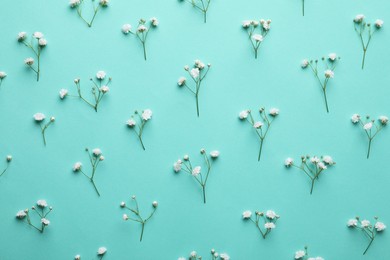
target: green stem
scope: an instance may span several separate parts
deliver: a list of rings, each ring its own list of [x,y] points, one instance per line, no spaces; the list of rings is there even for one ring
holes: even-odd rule
[[[328,103],[327,99],[326,90],[324,87],[323,91],[326,108],[328,114],[329,112]]]
[[[310,195],[311,195],[313,191],[315,181],[315,177],[314,179],[313,177],[311,186]]]
[[[205,192],[206,186],[204,185],[202,185],[203,193],[203,199],[205,205],[206,203],[206,190]]]
[[[144,230],[145,222],[142,222],[142,228],[140,238],[140,243],[142,241]]]
[[[43,141],[45,146],[46,146],[46,141],[45,134],[45,130],[42,130]]]
[[[367,159],[369,159],[371,147],[372,138],[370,138],[369,141],[368,150],[367,155]]]
[[[304,17],[305,15],[305,0],[302,0],[302,13]]]
[[[371,240],[367,247],[363,253],[364,256],[368,250],[369,249],[371,245],[374,240],[372,237]]]
[[[95,190],[99,197],[100,197],[100,194],[92,178],[89,180],[91,180],[91,184],[92,183]]]
[[[142,136],[140,135],[138,136],[143,149],[144,150],[146,150],[142,140]]]
[[[207,21],[207,12],[205,11],[203,11],[204,15],[204,23],[208,22]]]
[[[260,161],[262,152],[263,143],[264,139],[261,139],[260,147],[258,157],[258,161]]]
[[[146,48],[144,40],[142,43],[144,56],[145,62],[147,59]]]
[[[362,71],[364,69],[365,61],[366,53],[367,49],[364,48],[363,56],[362,65]]]
[[[197,115],[199,118],[199,106],[198,95],[198,91],[195,96],[196,96],[196,101]]]

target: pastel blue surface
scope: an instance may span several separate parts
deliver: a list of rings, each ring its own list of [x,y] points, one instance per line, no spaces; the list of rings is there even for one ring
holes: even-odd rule
[[[300,1],[275,0],[211,1],[207,24],[203,23],[202,15],[187,3],[176,1],[111,1],[109,7],[98,13],[92,28],[88,28],[65,1],[26,0],[22,1],[2,1],[0,10],[1,48],[0,68],[9,74],[0,88],[0,156],[13,155],[14,159],[8,171],[0,180],[0,260],[27,259],[71,259],[78,253],[85,259],[96,259],[97,247],[106,246],[108,251],[104,259],[176,259],[194,250],[208,260],[211,247],[228,253],[232,259],[292,259],[296,251],[308,245],[311,254],[329,259],[390,259],[389,236],[386,231],[377,238],[366,255],[361,256],[368,242],[361,232],[346,229],[346,221],[356,215],[370,219],[378,215],[384,223],[390,224],[390,210],[387,205],[390,181],[388,159],[389,129],[385,129],[374,141],[370,160],[365,159],[367,142],[364,132],[351,124],[351,114],[389,115],[390,77],[389,71],[390,37],[386,22],[390,20],[390,1],[306,0],[306,15],[302,18]],[[208,184],[207,205],[202,204],[201,191],[193,179],[184,173],[173,174],[172,163],[187,152],[200,163],[199,149],[203,148],[221,151],[221,157],[214,164]],[[103,99],[98,113],[77,99],[59,100],[58,93],[62,87],[75,93],[74,78],[81,77],[84,92],[89,92],[88,80],[99,70],[105,70],[113,79],[110,93]],[[328,89],[330,113],[326,114],[320,88],[310,72],[301,70],[300,63],[303,58],[319,58],[331,52],[337,52],[342,58]],[[266,139],[261,162],[257,162],[258,143],[254,132],[246,123],[238,121],[238,113],[245,108],[256,109],[260,107],[280,107],[280,114]],[[295,169],[285,169],[283,162],[288,157],[299,159],[302,154],[331,155],[338,164],[322,176],[311,196],[309,179]],[[183,65],[192,64],[195,58],[213,64],[200,93],[200,118],[196,117],[195,100],[188,91],[177,87],[177,79],[184,74]],[[44,33],[49,43],[42,55],[41,81],[35,82],[35,76],[22,62],[32,53],[16,41],[19,31]],[[55,208],[50,216],[51,224],[42,235],[14,218],[18,210],[32,206],[35,201],[44,198]],[[364,13],[370,22],[381,17],[385,22],[384,28],[374,36],[367,54],[365,70],[360,70],[362,50],[351,20],[359,13]],[[143,242],[139,242],[140,226],[133,222],[123,222],[120,201],[129,202],[132,194],[137,194],[142,212],[149,213],[152,200],[159,200],[159,209],[146,227]],[[87,179],[71,171],[76,160],[88,165],[85,147],[102,149],[106,159],[99,167],[95,181],[102,195],[99,199]],[[248,38],[240,26],[243,19],[272,19],[271,30],[260,48],[259,58],[255,61]],[[253,224],[242,221],[241,213],[248,209],[253,211],[272,209],[281,215],[275,230],[263,241]],[[141,43],[133,36],[121,34],[121,26],[125,23],[135,25],[140,17],[148,19],[154,16],[160,20],[160,25],[148,35],[148,61],[143,60]],[[136,136],[124,125],[135,109],[151,108],[154,113],[144,132],[146,151],[142,150]],[[58,119],[47,131],[47,147],[43,146],[39,129],[31,117],[38,111]]]

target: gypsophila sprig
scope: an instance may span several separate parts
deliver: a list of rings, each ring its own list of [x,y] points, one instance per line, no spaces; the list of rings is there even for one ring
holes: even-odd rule
[[[84,150],[87,152],[92,169],[91,173],[92,174],[88,175],[83,171],[83,166],[81,162],[76,162],[73,167],[73,172],[77,173],[80,172],[87,178],[89,179],[93,186],[98,196],[100,196],[100,194],[95,183],[94,178],[96,173],[97,167],[98,167],[100,162],[104,161],[105,159],[100,148],[96,148],[91,151],[87,148]]]
[[[260,146],[258,156],[258,161],[260,161],[262,152],[263,144],[265,139],[272,124],[274,120],[279,114],[279,109],[277,108],[271,108],[268,113],[268,117],[264,107],[263,107],[259,109],[259,113],[262,121],[255,121],[251,110],[244,110],[239,113],[239,119],[243,121],[244,120],[248,122],[253,128],[255,130],[256,134],[258,137],[260,142]]]
[[[366,134],[366,135],[368,139],[368,144],[367,159],[369,158],[371,149],[371,145],[373,140],[382,129],[386,126],[387,126],[389,119],[387,116],[380,116],[378,120],[377,121],[369,116],[367,115],[364,120],[362,120],[360,115],[358,114],[354,114],[351,118],[352,123],[356,125],[360,125]]]
[[[126,123],[128,127],[134,130],[142,146],[143,150],[145,150],[145,147],[143,143],[142,137],[145,125],[152,117],[152,110],[148,109],[144,109],[140,114],[140,112],[136,110],[129,120]]]
[[[46,147],[46,139],[45,132],[50,125],[55,122],[55,118],[54,116],[50,117],[49,121],[46,124],[45,122],[46,116],[42,113],[37,113],[33,115],[34,121],[40,126],[41,130],[41,132],[44,144]]]
[[[288,158],[285,160],[285,164],[286,168],[294,167],[299,169],[310,178],[311,182],[311,185],[310,194],[312,194],[314,187],[315,181],[317,180],[318,182],[320,176],[323,171],[328,169],[328,167],[334,166],[337,162],[333,161],[332,157],[327,155],[325,156],[319,156],[321,157],[314,156],[310,157],[309,155],[306,156],[301,156],[301,163],[302,164],[298,165],[295,164],[293,159],[292,158]]]
[[[12,160],[13,159],[11,155],[7,155],[6,158],[6,166],[4,170],[2,172],[1,170],[0,177],[4,175],[3,174],[7,171]]]
[[[123,220],[126,221],[130,220],[133,221],[140,223],[142,227],[141,228],[140,241],[142,241],[143,237],[145,224],[151,219],[155,212],[158,206],[158,202],[153,200],[152,205],[152,211],[148,217],[144,219],[141,215],[138,204],[137,199],[135,195],[134,194],[131,198],[131,200],[135,202],[135,207],[134,209],[127,206],[125,202],[121,202],[120,205],[121,208],[129,210],[133,215],[134,213],[135,218],[132,217],[127,214],[123,214]]]
[[[363,69],[364,69],[366,53],[369,45],[371,41],[372,37],[377,31],[381,29],[384,23],[382,20],[378,19],[375,21],[374,26],[370,23],[368,23],[364,20],[365,16],[362,14],[358,14],[353,20],[354,24],[354,28],[356,32],[359,36],[363,51],[362,68]]]
[[[308,247],[306,246],[305,245],[304,250],[300,250],[295,252],[295,254],[294,259],[299,260],[323,260],[325,259],[319,256],[315,257],[310,257],[308,253]]]
[[[81,81],[78,77],[74,80],[77,90],[77,95],[70,95],[68,90],[66,89],[61,89],[59,93],[60,99],[64,99],[69,96],[69,97],[73,97],[81,99],[83,101],[97,112],[98,111],[98,107],[103,98],[110,90],[109,86],[112,80],[111,76],[106,79],[106,72],[104,71],[98,71],[96,74],[96,79],[90,78],[90,80],[92,83],[92,87],[91,92],[93,96],[93,101],[89,101],[85,98],[84,97],[81,92]]]
[[[269,18],[268,20],[260,19],[259,21],[255,20],[247,20],[243,21],[242,26],[247,33],[255,54],[255,59],[257,59],[258,55],[258,51],[261,44],[269,32],[270,28],[271,21]]]
[[[47,204],[46,200],[38,200],[36,204],[38,206],[33,206],[31,207],[31,211],[33,211],[36,213],[40,220],[39,225],[33,224],[32,218],[31,218],[29,209],[21,210],[17,212],[16,217],[17,219],[26,223],[31,226],[37,230],[41,233],[43,233],[46,227],[49,226],[50,222],[47,218],[48,214],[51,213],[51,212],[53,208]]]
[[[132,34],[136,36],[140,41],[142,45],[143,49],[144,57],[145,61],[147,60],[147,56],[146,45],[147,37],[151,29],[152,29],[156,28],[159,24],[159,22],[157,18],[153,17],[151,17],[148,23],[146,20],[141,18],[138,23],[138,25],[136,31],[134,32],[131,31],[132,27],[130,24],[125,24],[122,26],[122,30],[123,34],[127,35],[128,34]]]
[[[28,67],[36,73],[37,82],[38,80],[39,82],[41,69],[40,68],[40,58],[42,50],[46,47],[47,43],[47,41],[44,37],[44,35],[40,32],[34,32],[29,42],[28,40],[27,33],[25,32],[20,32],[17,37],[18,41],[18,42],[22,43],[27,47],[32,50],[33,53],[37,61],[37,65],[35,67],[33,66],[35,62],[34,58],[30,57],[26,58],[24,62]]]
[[[281,217],[274,212],[275,211],[269,210],[265,212],[256,211],[254,215],[256,216],[252,217],[253,213],[249,210],[247,210],[242,213],[242,217],[244,221],[248,220],[255,224],[256,227],[260,233],[263,239],[265,239],[270,232],[275,228],[276,228],[276,222]]]
[[[337,54],[333,53],[330,53],[326,59],[326,57],[322,57],[321,59],[325,70],[323,74],[323,79],[321,76],[318,66],[319,61],[317,60],[310,60],[304,59],[301,64],[302,69],[307,69],[305,68],[310,67],[314,75],[321,87],[323,93],[326,110],[329,114],[329,110],[327,98],[327,92],[328,83],[330,79],[334,78],[334,72],[340,58]]]
[[[214,260],[230,260],[230,256],[226,253],[218,253],[215,249],[211,249],[211,259]],[[199,260],[203,259],[202,256],[198,255],[199,254],[195,251],[191,251],[189,257],[179,257],[178,260]]]
[[[206,68],[205,70],[206,66],[203,62],[199,60],[195,60],[193,68],[190,68],[188,65],[184,66],[184,70],[187,71],[190,77],[194,82],[195,86],[194,87],[190,87],[187,83],[187,79],[184,77],[180,77],[178,81],[178,86],[181,87],[185,86],[195,97],[196,101],[197,116],[199,117],[199,94],[202,82],[208,73],[211,66],[211,63],[207,64],[207,70]]]
[[[377,234],[382,232],[386,229],[386,225],[382,222],[378,221],[378,217],[374,217],[375,221],[375,225],[372,225],[370,221],[366,219],[362,220],[358,217],[356,217],[353,219],[348,220],[347,225],[349,228],[361,230],[369,239],[370,242],[363,253],[364,256],[372,244],[377,235]]]
[[[6,72],[2,71],[0,71],[0,88],[1,86],[3,81],[7,76]]]
[[[191,4],[193,8],[195,8],[198,10],[203,13],[204,23],[208,22],[207,21],[207,12],[209,8],[211,1],[212,0],[185,0],[187,2]],[[184,2],[184,0],[178,0],[181,2]]]
[[[182,159],[178,159],[173,165],[173,169],[175,173],[179,173],[182,170],[186,172],[194,178],[197,183],[201,186],[203,194],[203,200],[206,204],[206,187],[209,176],[212,166],[212,161],[217,159],[221,153],[215,150],[211,151],[209,155],[207,154],[205,149],[201,149],[200,152],[204,159],[207,169],[203,173],[201,166],[196,166],[192,164],[189,155],[184,155]]]
[[[98,258],[99,260],[103,259],[103,258],[107,251],[107,248],[105,247],[99,247],[96,253],[97,253]],[[80,254],[76,254],[78,255],[75,255],[74,260],[81,260],[81,258]]]
[[[84,2],[86,2],[86,0],[70,0],[69,4],[71,9],[76,9],[77,11],[78,16],[89,26],[87,27],[92,27],[92,25],[99,10],[107,7],[109,2],[108,0],[101,0],[97,1],[100,3],[96,4],[95,5],[95,0],[90,0],[92,7],[93,15],[91,19],[91,20],[88,21],[83,15],[82,13],[84,5]]]

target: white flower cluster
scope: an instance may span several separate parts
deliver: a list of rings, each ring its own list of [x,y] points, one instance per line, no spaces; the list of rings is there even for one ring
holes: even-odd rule
[[[309,257],[307,253],[307,247],[304,248],[306,249],[297,251],[295,253],[294,259],[299,260],[323,260],[325,259],[319,256],[315,257]]]
[[[43,113],[39,112],[35,114],[34,113],[33,117],[35,121],[40,126],[43,139],[44,144],[46,147],[46,136],[45,134],[48,127],[55,121],[55,117],[53,116],[51,116],[49,121],[45,124],[44,123],[44,119],[45,121],[46,117]]]
[[[258,20],[246,20],[242,22],[242,26],[247,32],[253,48],[255,53],[255,58],[257,59],[258,54],[258,50],[261,44],[268,33],[270,29],[271,23],[272,21],[269,19],[267,20],[263,19]]]
[[[103,7],[103,8],[108,6],[109,2],[108,0],[100,0],[98,5],[96,6],[95,7],[94,0],[90,1],[92,2],[92,8],[93,14],[92,18],[88,21],[86,19],[82,14],[83,13],[82,8],[84,0],[70,0],[69,3],[70,8],[78,10],[77,11],[77,13],[80,18],[86,23],[88,27],[92,27],[92,25],[95,19],[98,12],[101,8],[99,7]]]
[[[145,145],[144,147],[142,136],[144,132],[144,128],[146,124],[152,117],[153,112],[149,109],[145,109],[140,113],[136,110],[129,120],[126,121],[127,126],[133,129],[137,135],[138,138],[142,146],[143,150],[145,150]],[[138,117],[140,122],[141,123],[137,124],[136,116],[137,117]],[[138,129],[134,127],[138,125]]]
[[[37,230],[41,233],[43,233],[46,227],[50,225],[50,221],[47,219],[47,215],[54,209],[50,206],[48,206],[48,204],[45,199],[41,199],[36,202],[36,204],[39,209],[39,210],[34,206],[31,207],[31,210],[35,212],[38,216],[40,220],[40,225],[34,225],[32,221],[31,217],[29,214],[29,209],[21,210],[16,213],[16,218],[20,220],[24,220],[26,217],[27,219],[26,223],[31,226]]]
[[[272,229],[276,228],[276,222],[281,217],[272,210],[267,210],[264,214],[264,212],[257,211],[256,210],[254,219],[252,219],[252,212],[249,210],[247,210],[242,213],[242,218],[245,220],[249,220],[255,224],[262,236],[264,240],[271,231]],[[260,220],[264,221],[263,228],[261,228]]]

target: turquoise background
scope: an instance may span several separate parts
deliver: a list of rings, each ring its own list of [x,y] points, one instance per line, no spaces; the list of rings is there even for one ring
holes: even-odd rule
[[[186,3],[153,0],[111,1],[108,8],[98,13],[92,28],[87,27],[65,1],[47,1],[41,0],[7,1],[1,2],[0,69],[8,73],[0,91],[0,156],[14,155],[9,171],[0,180],[0,259],[71,259],[78,253],[85,259],[96,259],[97,248],[104,245],[109,249],[104,259],[176,259],[195,250],[207,260],[211,248],[228,253],[232,259],[292,259],[295,252],[307,245],[312,256],[321,256],[327,259],[390,259],[388,230],[377,238],[365,257],[361,255],[368,242],[361,232],[346,229],[346,221],[356,215],[372,220],[375,215],[390,225],[388,148],[390,136],[387,128],[374,140],[371,159],[365,160],[367,142],[364,132],[349,121],[352,114],[389,115],[390,77],[389,71],[390,39],[388,28],[390,2],[384,0],[306,1],[306,17],[301,16],[301,1],[274,0],[212,1],[205,25],[201,14]],[[172,163],[186,153],[200,163],[199,150],[202,146],[208,150],[220,149],[221,156],[214,165],[208,184],[208,202],[203,206],[200,188],[186,173],[173,174]],[[58,93],[62,87],[75,93],[74,78],[81,77],[83,91],[89,91],[89,85],[84,83],[99,70],[105,70],[113,79],[110,93],[103,99],[98,114],[78,99],[59,100]],[[237,117],[240,111],[247,108],[256,109],[261,106],[279,107],[281,111],[266,140],[261,163],[257,162],[258,143],[254,131]],[[300,63],[303,58],[317,58],[336,51],[342,58],[328,89],[330,113],[326,114],[320,89],[311,72],[301,70]],[[285,169],[283,162],[289,156],[298,159],[301,154],[331,155],[338,164],[324,174],[311,197],[309,179],[296,169]],[[183,66],[198,58],[213,65],[204,83],[200,96],[200,118],[196,118],[195,101],[188,91],[177,87],[177,79],[184,74]],[[49,43],[42,55],[42,71],[40,83],[35,81],[35,75],[22,62],[31,52],[15,40],[19,31],[44,33]],[[14,218],[18,210],[31,206],[39,199],[45,199],[55,208],[50,216],[51,224],[42,235]],[[362,49],[351,20],[359,13],[364,13],[370,22],[381,17],[385,22],[384,28],[375,35],[368,51],[365,70],[361,70]],[[142,212],[149,214],[152,200],[159,200],[157,212],[147,225],[142,243],[138,241],[141,227],[133,222],[124,222],[119,202],[129,202],[132,194],[137,194]],[[271,31],[260,48],[259,59],[255,60],[248,40],[240,25],[244,19],[272,19]],[[85,147],[102,149],[106,159],[99,167],[95,180],[102,195],[99,199],[87,179],[71,171],[76,160],[88,165]],[[264,241],[252,224],[242,221],[241,213],[248,209],[253,211],[272,209],[281,215],[275,230]],[[139,17],[149,18],[154,16],[160,20],[160,26],[148,35],[148,62],[143,60],[141,43],[133,36],[121,34],[121,25],[130,23],[135,27]],[[143,132],[146,151],[142,150],[135,135],[124,125],[134,110],[149,108],[155,113]],[[58,119],[47,131],[47,148],[43,146],[39,128],[31,119],[37,111]]]

